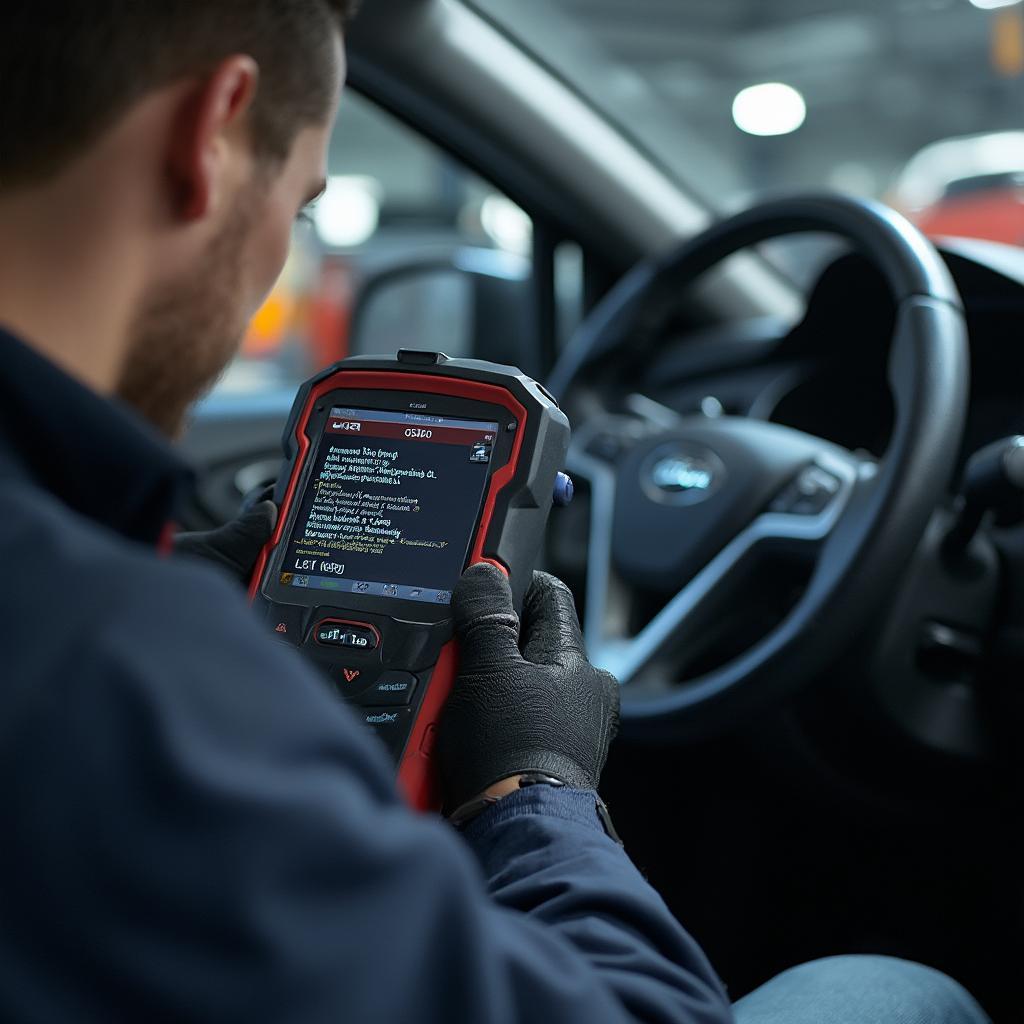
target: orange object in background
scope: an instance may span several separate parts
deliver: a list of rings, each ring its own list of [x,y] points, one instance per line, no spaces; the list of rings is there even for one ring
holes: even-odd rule
[[[242,346],[242,355],[251,358],[267,357],[279,350],[288,334],[296,309],[296,300],[282,280],[277,284],[251,321]]]
[[[322,263],[318,287],[310,299],[309,334],[309,346],[313,369],[318,369],[346,357],[349,353],[349,337],[355,293],[352,268],[347,260],[337,257],[326,257]]]
[[[1004,78],[1016,78],[1024,74],[1024,13],[1018,7],[996,11],[992,21],[992,66]]]
[[[330,364],[348,355],[351,312],[355,293],[352,268],[348,260],[335,256],[326,256],[315,265],[312,274],[298,263],[289,266],[251,321],[243,342],[241,354],[244,359],[267,361],[284,358],[286,350],[294,365],[295,349],[300,350],[303,375]]]

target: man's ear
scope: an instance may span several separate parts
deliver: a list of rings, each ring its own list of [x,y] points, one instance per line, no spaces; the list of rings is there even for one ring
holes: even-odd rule
[[[175,215],[189,221],[200,220],[216,209],[226,186],[225,175],[229,172],[233,145],[248,134],[244,123],[256,94],[259,77],[259,66],[249,56],[237,55],[226,59],[208,76],[200,80],[184,95],[173,126],[168,156],[168,170],[174,191]]]

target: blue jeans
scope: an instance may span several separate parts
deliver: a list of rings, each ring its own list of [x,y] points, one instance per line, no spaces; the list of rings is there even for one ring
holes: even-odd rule
[[[737,1024],[988,1024],[988,1017],[963,987],[942,973],[916,963],[882,956],[838,956],[808,963],[788,970],[737,1002],[734,1007]]]

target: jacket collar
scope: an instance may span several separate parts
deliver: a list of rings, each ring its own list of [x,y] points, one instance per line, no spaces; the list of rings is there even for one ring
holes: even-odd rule
[[[0,476],[27,476],[77,512],[132,539],[153,544],[164,536],[182,491],[191,479],[190,471],[165,440],[137,414],[119,401],[102,397],[75,380],[10,333],[0,328]]]

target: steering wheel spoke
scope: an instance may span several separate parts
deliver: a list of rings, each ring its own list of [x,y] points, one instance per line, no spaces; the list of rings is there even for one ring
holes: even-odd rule
[[[621,485],[642,492],[642,483],[621,480],[613,462],[594,453],[609,446],[592,444],[594,438],[607,435],[618,421],[603,418],[578,430],[569,458],[569,472],[588,481],[592,493],[585,623],[589,653],[594,663],[613,672],[623,685],[643,678],[651,666],[692,643],[750,585],[767,552],[778,558],[812,562],[834,529],[858,480],[874,473],[872,463],[859,464],[855,457],[826,442],[783,428],[743,421],[742,432],[766,432],[769,445],[784,436],[804,449],[803,461],[745,526],[721,547],[709,553],[705,564],[638,630],[631,629],[637,610],[636,590],[615,567],[613,513],[618,504],[617,491]],[[646,444],[670,444],[663,429],[649,433]],[[675,510],[679,532],[687,531],[687,511],[685,506]],[[675,426],[685,432],[687,417],[675,416]]]

